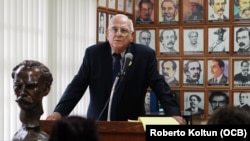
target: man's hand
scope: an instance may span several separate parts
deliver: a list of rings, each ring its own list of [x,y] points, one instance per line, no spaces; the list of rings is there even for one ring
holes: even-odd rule
[[[185,119],[183,117],[179,116],[173,116],[174,119],[181,125],[186,125],[187,123]]]
[[[62,117],[60,113],[56,112],[52,113],[54,114],[49,115],[46,119],[47,120],[58,120],[62,118],[60,117]]]

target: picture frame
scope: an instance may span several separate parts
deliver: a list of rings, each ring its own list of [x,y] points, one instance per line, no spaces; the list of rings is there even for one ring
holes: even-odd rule
[[[230,63],[229,59],[225,58],[212,58],[207,59],[207,86],[212,87],[218,88],[221,87],[229,87],[230,83],[230,73],[231,75],[230,68]]]
[[[183,94],[184,98],[184,102],[183,107],[184,115],[188,115],[199,114],[203,119],[205,115],[205,114],[207,111],[205,105],[205,93],[206,92],[197,90],[195,91],[184,91]]]
[[[158,33],[159,33],[158,37],[158,41],[159,53],[162,55],[168,54],[169,55],[179,55],[180,53],[180,29],[178,28],[172,27],[168,27],[170,28],[160,28]]]
[[[244,91],[242,90],[240,91],[236,90],[238,91],[233,91],[233,106],[242,108],[243,109],[249,112],[250,112],[250,105],[249,107],[250,103],[250,91]]]
[[[175,0],[169,1],[159,0],[158,5],[159,9],[158,7],[158,24],[162,25],[165,24],[178,24],[180,22],[179,17],[179,6],[180,8],[179,4],[179,0]]]
[[[234,0],[233,3],[233,12],[234,22],[240,22],[245,23],[243,22],[248,22],[250,21],[250,17],[249,14],[246,14],[244,13],[250,11],[246,9],[250,8],[250,6],[249,5],[242,2],[241,4],[239,1],[240,0],[236,1],[238,0]],[[241,7],[243,8],[240,8]]]
[[[220,1],[219,0],[217,4],[215,0],[214,3],[210,3],[210,1],[208,1],[207,7],[208,11],[208,15],[207,18],[208,22],[213,23],[217,22],[220,23],[225,22],[229,22],[230,20],[230,8],[231,4],[230,0],[225,0],[225,3]]]
[[[208,96],[207,101],[208,99],[207,103],[208,111],[208,116],[211,116],[218,107],[221,107],[226,105],[230,105],[232,103],[230,102],[232,98],[231,97],[230,92],[227,90],[209,90],[207,96]]]
[[[204,55],[205,49],[204,44],[205,46],[204,39],[204,28],[202,27],[198,28],[184,28],[183,31],[183,54],[186,55]]]
[[[125,12],[128,14],[133,14],[134,2],[134,0],[125,0],[126,4],[125,5]]]
[[[116,0],[108,0],[108,9],[112,10],[116,10]]]
[[[98,0],[97,5],[98,3],[97,7],[103,8],[107,8],[107,0]]]
[[[181,71],[180,60],[178,59],[162,59],[164,58],[158,60],[158,62],[159,65],[158,66],[159,74],[163,76],[166,83],[171,87],[176,87],[180,86],[181,82],[180,69]]]
[[[117,10],[123,12],[125,11],[125,0],[117,0]]]
[[[202,59],[196,58],[198,59],[183,59],[183,70],[182,75],[183,73],[183,85],[181,86],[185,86],[200,87],[204,87],[204,71],[205,63],[203,59]]]
[[[250,26],[248,25],[236,25],[238,26],[234,26],[234,31],[233,36],[234,34],[234,39],[233,54],[235,55],[239,55],[243,56],[244,55],[248,55],[246,56],[250,55],[250,46],[248,44],[250,36],[248,33],[249,31],[250,33]]]
[[[143,4],[140,3],[140,0],[135,0],[135,15],[134,22],[135,20],[135,25],[140,25],[151,24],[155,24],[155,4],[154,2],[156,1],[152,0],[148,1]],[[139,7],[142,6],[144,7]]]
[[[231,31],[229,26],[223,26],[219,27],[208,27],[208,48],[207,46],[208,54],[212,55],[210,54],[216,55],[214,54],[221,55],[230,55],[230,43],[231,37],[230,35]]]
[[[204,8],[204,0],[183,0],[182,2],[183,8],[182,10],[183,14],[182,12],[183,18],[182,16],[183,22],[184,23],[188,23],[186,24],[190,23],[195,24],[193,23],[200,24],[201,24],[205,22],[205,18],[204,13],[205,15]],[[195,7],[197,8],[194,8]]]
[[[156,32],[154,28],[142,28],[135,30],[135,33],[136,41],[134,42],[138,43],[143,44],[148,46],[154,50],[156,50],[156,44],[155,46],[156,40],[155,35],[156,33],[154,32]]]
[[[235,58],[231,61],[233,61],[233,71],[232,75],[233,73],[232,80],[234,89],[235,88],[246,88],[248,89],[250,85],[250,70],[249,72],[250,66],[250,59],[243,58],[239,58],[235,59]]]
[[[100,9],[97,13],[97,18],[98,16],[97,22],[97,26],[98,24],[97,29],[97,42],[105,42],[106,40],[106,32],[107,24],[106,26],[107,22],[107,13],[105,11],[101,10]]]

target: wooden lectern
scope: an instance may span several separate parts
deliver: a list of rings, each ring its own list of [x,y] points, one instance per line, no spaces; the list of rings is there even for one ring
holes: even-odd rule
[[[145,132],[143,126],[141,122],[136,122],[118,121],[99,121],[97,122],[98,126],[98,130],[100,138],[100,141],[146,141],[146,137]],[[48,120],[41,120],[40,122],[41,130],[42,130],[47,133],[50,134],[52,125],[53,125],[54,121]]]

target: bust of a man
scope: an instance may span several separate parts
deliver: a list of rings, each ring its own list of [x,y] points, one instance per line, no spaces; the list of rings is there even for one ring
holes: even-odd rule
[[[43,112],[42,100],[44,96],[48,95],[53,80],[52,75],[48,68],[40,62],[31,60],[25,60],[13,68],[13,70],[11,75],[13,79],[13,87],[16,97],[16,101],[21,110],[19,117],[22,123],[22,127],[16,132],[13,138],[13,141],[47,141],[49,136],[44,132],[40,130],[40,118]]]

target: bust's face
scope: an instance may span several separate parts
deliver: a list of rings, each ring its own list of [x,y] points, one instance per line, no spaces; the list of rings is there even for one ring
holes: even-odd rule
[[[21,68],[18,68],[14,76],[13,83],[14,81],[14,85],[13,86],[15,94],[17,98],[16,101],[21,109],[30,109],[38,104],[41,104],[43,96],[47,95],[47,90],[49,89],[45,87],[44,82],[41,81],[40,78],[42,74],[41,70],[37,68],[27,68],[23,66],[19,67]]]

